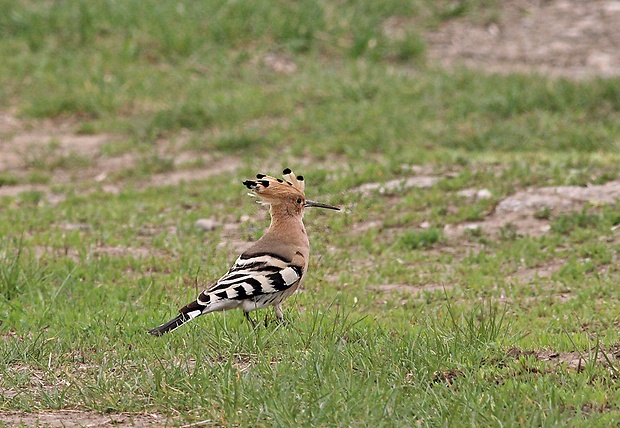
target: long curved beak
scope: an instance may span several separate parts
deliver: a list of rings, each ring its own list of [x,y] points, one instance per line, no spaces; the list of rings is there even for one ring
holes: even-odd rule
[[[333,210],[340,211],[340,208],[331,205],[313,201],[311,200],[306,200],[304,207],[315,207],[329,209]]]

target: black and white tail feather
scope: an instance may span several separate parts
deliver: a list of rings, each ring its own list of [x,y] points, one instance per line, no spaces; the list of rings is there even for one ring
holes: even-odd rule
[[[256,176],[257,180],[247,180],[243,183],[262,202],[270,206],[272,221],[270,228],[264,236],[238,258],[228,272],[199,295],[197,299],[180,309],[177,317],[149,331],[149,333],[158,336],[174,330],[189,321],[203,314],[240,308],[250,322],[249,312],[270,306],[274,307],[278,319],[283,320],[281,302],[296,291],[308,266],[309,244],[302,220],[304,208],[310,206],[339,210],[337,207],[305,199],[303,177],[294,175],[288,168],[283,171],[284,180],[260,174]]]

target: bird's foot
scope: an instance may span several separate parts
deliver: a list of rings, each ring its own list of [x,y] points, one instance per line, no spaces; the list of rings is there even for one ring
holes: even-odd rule
[[[244,316],[248,321],[251,325],[253,329],[256,329],[257,326],[255,321],[252,319],[249,313],[244,311]]]

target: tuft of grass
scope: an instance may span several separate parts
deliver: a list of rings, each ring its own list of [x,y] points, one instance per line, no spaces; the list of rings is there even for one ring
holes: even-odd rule
[[[152,135],[158,135],[163,131],[173,131],[183,129],[190,129],[188,130],[207,128],[215,121],[208,105],[197,102],[184,104],[167,109],[161,110],[155,113],[148,127],[148,133]]]
[[[402,248],[411,250],[420,248],[427,249],[431,247],[442,238],[442,231],[432,228],[427,230],[413,231],[407,231],[403,233],[399,239],[399,244]]]
[[[243,133],[239,134],[227,135],[217,139],[213,144],[216,149],[225,152],[237,153],[246,151],[247,152],[254,152],[262,147],[264,147],[267,142],[264,138],[251,134]]]
[[[418,34],[412,33],[414,34],[407,34],[403,39],[396,42],[395,45],[396,54],[395,55],[397,60],[405,62],[414,61],[422,62],[426,51],[426,44],[422,37]]]
[[[27,182],[33,184],[46,184],[50,183],[51,179],[49,173],[42,171],[36,171],[36,170],[29,173],[26,179]]]
[[[19,180],[18,179],[14,174],[10,173],[1,173],[0,176],[0,186],[13,185],[18,184]]]
[[[500,239],[504,240],[505,241],[515,240],[519,238],[519,235],[517,230],[514,224],[510,223],[509,223],[504,226],[500,228],[499,235]]]
[[[84,168],[93,165],[93,160],[89,157],[72,151],[68,153],[61,153],[59,141],[52,139],[46,144],[41,146],[31,145],[27,149],[24,155],[24,161],[27,167],[42,171],[52,171],[58,169],[72,170]]]
[[[0,248],[0,297],[6,301],[10,301],[14,299],[26,290],[34,286],[43,285],[46,283],[44,270],[39,265],[36,259],[25,250],[23,236],[18,240],[6,240]]]
[[[582,211],[565,214],[560,214],[551,224],[551,228],[555,233],[567,234],[578,228],[588,228],[597,226],[601,221],[600,215],[589,213],[587,207],[581,210]]]
[[[139,161],[136,166],[135,170],[141,175],[149,175],[153,174],[169,172],[174,170],[174,159],[170,157],[155,155],[146,155],[148,156],[141,157]]]
[[[36,190],[28,190],[19,193],[18,199],[22,205],[29,206],[35,206],[44,200],[45,194],[44,192]]]
[[[534,218],[541,220],[548,220],[551,218],[552,212],[551,208],[547,207],[544,207],[534,213]]]

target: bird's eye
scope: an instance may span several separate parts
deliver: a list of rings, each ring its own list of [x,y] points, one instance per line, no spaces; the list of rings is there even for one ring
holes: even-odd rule
[[[302,199],[300,198],[299,197],[296,201],[297,204],[301,204],[302,203]]]

